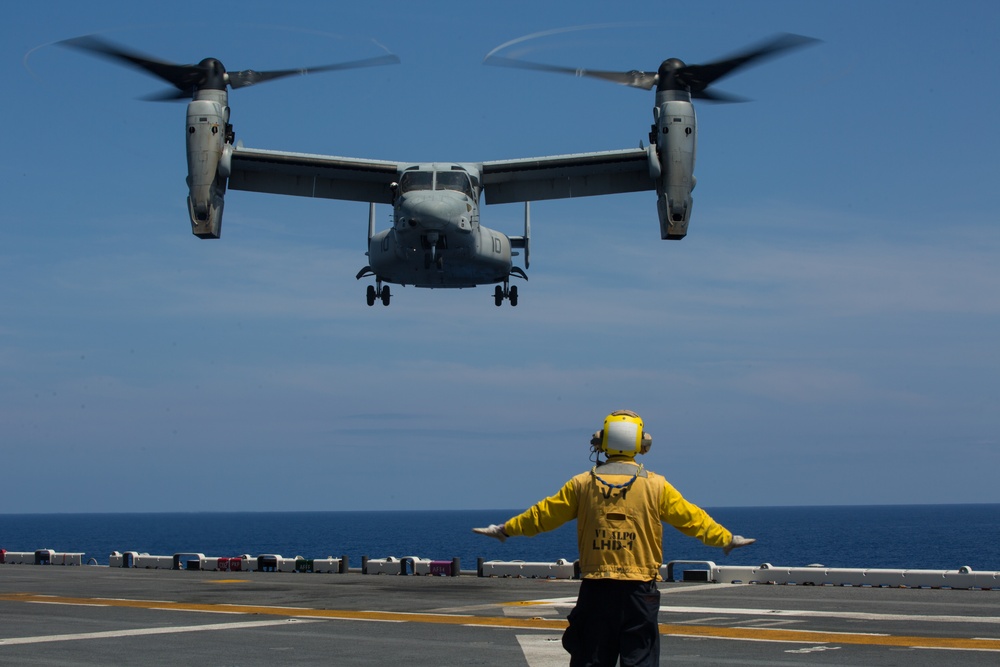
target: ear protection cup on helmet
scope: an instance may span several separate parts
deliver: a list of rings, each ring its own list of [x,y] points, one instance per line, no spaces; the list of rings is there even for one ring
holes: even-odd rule
[[[650,450],[652,443],[652,435],[644,431],[642,436],[642,440],[639,454],[646,454]]]

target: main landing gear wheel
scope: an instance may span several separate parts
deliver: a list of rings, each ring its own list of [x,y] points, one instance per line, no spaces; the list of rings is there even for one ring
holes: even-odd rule
[[[494,301],[496,306],[501,307],[505,298],[509,301],[511,306],[517,306],[518,300],[518,292],[516,286],[508,287],[508,283],[506,281],[503,286],[499,285],[496,286],[494,292]]]
[[[368,285],[366,293],[367,306],[373,306],[376,300],[381,300],[384,306],[388,306],[391,298],[390,290],[388,285],[377,287],[372,285]]]

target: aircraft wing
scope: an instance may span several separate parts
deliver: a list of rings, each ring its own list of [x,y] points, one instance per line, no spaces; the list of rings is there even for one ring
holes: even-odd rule
[[[650,190],[655,189],[656,183],[649,175],[647,148],[632,149],[483,162],[481,168],[486,204],[492,204],[600,195]],[[229,188],[234,190],[390,204],[394,200],[390,184],[397,180],[401,163],[397,162],[247,148],[237,145],[232,154]]]
[[[486,162],[482,162],[482,176],[487,204],[492,204],[600,195],[651,190],[655,189],[656,183],[650,176],[647,148],[632,149]]]
[[[390,204],[392,201],[391,183],[397,180],[399,163],[394,162],[246,148],[239,146],[233,150],[229,180],[229,189],[298,196],[314,197]]]

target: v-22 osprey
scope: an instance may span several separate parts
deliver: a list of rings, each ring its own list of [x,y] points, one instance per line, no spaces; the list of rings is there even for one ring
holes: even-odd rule
[[[367,305],[391,303],[390,284],[432,288],[464,288],[494,284],[494,304],[518,305],[517,287],[509,284],[513,276],[526,280],[530,257],[530,201],[655,190],[661,239],[677,240],[685,237],[692,212],[697,126],[692,98],[718,102],[738,101],[734,97],[709,90],[711,84],[743,66],[816,40],[786,33],[739,54],[706,65],[688,65],[675,57],[663,61],[656,71],[617,72],[567,68],[489,54],[484,63],[589,77],[656,92],[648,145],[630,149],[469,163],[412,163],[248,148],[235,142],[227,91],[288,76],[399,63],[393,54],[368,59],[310,68],[260,72],[249,69],[230,73],[218,59],[207,58],[193,65],[172,64],[125,48],[92,35],[60,43],[130,65],[169,82],[175,88],[153,99],[192,99],[187,107],[186,133],[188,206],[193,235],[203,239],[220,239],[226,189],[365,202],[369,203],[367,263],[356,276],[375,279],[366,291]],[[524,234],[511,237],[480,224],[480,204],[485,195],[485,204],[525,202]],[[375,204],[387,204],[393,207],[392,226],[376,231]],[[523,250],[524,270],[512,263]]]

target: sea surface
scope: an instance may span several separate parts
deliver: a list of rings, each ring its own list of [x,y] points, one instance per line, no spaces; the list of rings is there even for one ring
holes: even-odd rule
[[[87,554],[83,561],[107,566],[109,553],[131,551],[153,554],[198,553],[214,557],[271,554],[317,558],[348,556],[351,567],[360,567],[362,555],[375,558],[416,556],[436,560],[461,559],[461,569],[475,569],[477,559],[537,561],[576,560],[576,522],[532,538],[512,538],[503,543],[470,532],[472,527],[500,523],[522,511],[517,509],[483,510],[318,512],[232,512],[84,514],[0,514],[0,548],[15,552],[43,549]],[[814,564],[830,567],[928,569],[956,569],[965,565],[979,571],[1000,571],[1000,504],[928,505],[707,508],[711,515],[735,533],[758,539],[757,543],[724,556],[720,549],[708,548],[666,526],[664,534],[664,560],[705,560],[722,564],[796,567]]]

